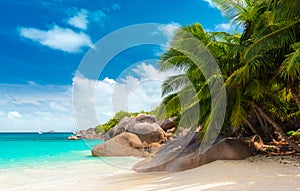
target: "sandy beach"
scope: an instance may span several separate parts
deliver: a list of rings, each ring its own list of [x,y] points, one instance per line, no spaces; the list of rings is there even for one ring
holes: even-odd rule
[[[107,164],[103,165],[82,163],[72,170],[68,169],[56,169],[56,171],[51,171],[51,169],[38,170],[34,173],[34,169],[28,174],[32,175],[26,177],[26,174],[15,172],[16,177],[13,181],[18,182],[18,178],[22,177],[16,187],[11,186],[0,190],[20,190],[24,191],[28,190],[47,191],[62,191],[66,190],[79,191],[90,190],[88,191],[100,190],[123,191],[141,191],[139,190],[151,191],[158,190],[165,191],[186,190],[184,191],[205,190],[271,190],[300,190],[300,167],[299,158],[292,161],[288,158],[276,157],[256,156],[245,160],[235,161],[217,161],[201,167],[183,172],[171,173],[136,173],[130,170],[122,169]],[[46,174],[49,179],[42,179]],[[65,177],[60,179],[59,177]]]

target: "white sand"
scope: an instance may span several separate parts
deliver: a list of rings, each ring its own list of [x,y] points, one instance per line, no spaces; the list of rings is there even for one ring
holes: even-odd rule
[[[44,172],[40,169],[35,172],[27,172],[27,176],[32,176],[23,178],[20,183],[14,186],[11,184],[5,188],[1,182],[0,191],[2,185],[2,190],[20,190],[25,191],[29,190],[48,191],[63,191],[67,190],[78,191],[97,191],[101,190],[118,191],[154,191],[158,190],[165,191],[181,191],[220,190],[273,190],[300,190],[300,168],[292,165],[281,164],[277,161],[260,157],[256,157],[245,160],[237,161],[217,161],[201,167],[183,172],[173,173],[135,173],[129,170],[124,170],[113,167],[108,168],[109,165],[87,164],[80,164],[72,170],[66,168],[62,171],[48,171],[44,168]],[[33,177],[40,179],[48,173],[51,178],[39,181]],[[26,175],[15,172],[15,175],[19,174],[14,181],[18,182],[18,178]],[[0,175],[0,182],[3,180]],[[13,173],[9,175],[13,176]]]

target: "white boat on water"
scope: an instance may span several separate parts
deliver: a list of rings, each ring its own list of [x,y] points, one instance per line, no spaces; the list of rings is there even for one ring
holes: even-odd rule
[[[78,132],[73,132],[73,135],[69,136],[68,139],[71,140],[78,140],[82,138],[81,134]]]
[[[42,130],[41,129],[41,123],[40,123],[38,131],[38,134],[43,134]]]

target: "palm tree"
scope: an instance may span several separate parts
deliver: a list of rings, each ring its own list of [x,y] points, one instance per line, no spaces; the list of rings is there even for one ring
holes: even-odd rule
[[[199,116],[200,120],[198,121],[193,121],[193,124],[189,124],[192,126],[198,126],[199,121],[203,121],[207,116],[208,111],[210,108],[210,101],[209,89],[208,84],[200,69],[194,62],[194,61],[185,54],[177,49],[172,47],[165,53],[161,56],[159,65],[161,70],[175,69],[183,71],[183,73],[169,78],[163,83],[162,88],[162,92],[165,97],[162,103],[168,111],[168,115],[176,114],[181,116],[181,118],[189,118],[190,112],[192,110],[196,110],[199,106],[201,109],[201,115]],[[211,41],[211,37],[207,35],[200,24],[196,24],[191,26],[183,28],[184,31],[187,31],[206,44]],[[174,44],[182,42],[183,37],[182,37],[185,33],[178,32],[172,43],[174,47],[176,46]],[[201,97],[198,97],[199,91],[203,92],[202,93]],[[181,124],[188,127],[188,124]],[[207,96],[203,96],[205,91]],[[180,120],[183,121],[190,121],[188,120]]]
[[[221,90],[214,95],[219,95],[218,93],[222,92],[223,87],[214,88],[224,79],[224,75],[230,74],[230,70],[236,67],[231,63],[236,63],[238,47],[233,44],[239,42],[239,36],[226,33],[206,33],[200,24],[195,24],[184,28],[177,33],[171,45],[172,48],[162,55],[159,65],[161,70],[165,70],[175,68],[184,72],[185,73],[170,77],[164,82],[162,88],[163,96],[167,95],[162,103],[170,114],[179,113],[182,119],[181,121],[191,121],[184,118],[191,118],[191,113],[194,115],[198,113],[196,117],[199,120],[193,122],[192,126],[202,125],[202,132],[200,132],[200,138],[203,138],[206,130],[210,128],[218,115],[219,108],[223,104],[216,104],[212,106],[211,102],[213,101],[211,97],[212,89],[216,89]],[[217,59],[218,64],[221,65],[221,73],[212,67],[212,56]],[[194,55],[185,51],[185,46],[193,47],[193,49],[199,49],[199,55]],[[193,44],[194,42],[189,41],[190,35],[198,39],[197,44]],[[219,98],[214,102],[224,102],[225,104],[224,96],[214,96]],[[196,112],[198,107],[201,112]],[[201,52],[202,48],[207,51]],[[208,49],[211,54],[207,55]],[[186,106],[181,105],[184,102]],[[184,101],[182,101],[183,97],[185,97]]]
[[[299,84],[300,78],[300,42],[298,42],[290,46],[292,47],[294,51],[291,53],[285,56],[286,58],[282,63],[280,70],[281,76],[283,79],[287,84],[287,88],[290,89],[299,110],[300,112],[300,99],[299,95],[300,91],[300,82]]]
[[[262,0],[258,1],[244,0],[237,1],[223,0],[216,0],[222,12],[230,18],[234,18],[234,22],[239,22],[244,24],[245,29],[240,43],[246,45],[240,59],[241,67],[232,73],[226,82],[227,86],[239,86],[238,93],[241,89],[248,90],[254,85],[254,89],[259,89],[264,90],[259,93],[254,92],[248,95],[252,103],[253,109],[258,110],[261,114],[293,148],[296,151],[300,152],[299,146],[293,143],[285,134],[282,129],[262,106],[267,103],[265,97],[269,97],[272,89],[267,87],[261,88],[263,83],[267,84],[271,87],[274,80],[274,76],[278,77],[278,72],[280,67],[280,73],[283,78],[281,83],[287,84],[284,88],[291,91],[300,111],[299,86],[299,47],[296,42],[299,37],[299,17],[300,2],[291,0],[287,1],[277,0],[268,1]],[[247,13],[252,13],[253,17],[246,17]],[[286,9],[286,5],[291,5],[294,7]],[[291,53],[291,46],[295,50]],[[277,106],[273,103],[273,108]]]
[[[183,74],[171,77],[162,85],[163,93],[166,97],[163,101],[163,105],[173,113],[180,113],[182,118],[187,117],[194,112],[189,112],[197,107],[201,110],[198,123],[203,126],[202,135],[213,121],[216,113],[216,105],[211,106],[210,88],[209,84],[220,78],[224,79],[227,92],[227,108],[224,127],[239,127],[248,126],[254,134],[258,134],[260,130],[251,123],[253,116],[262,124],[262,118],[273,126],[283,139],[287,141],[294,150],[300,152],[300,148],[286,136],[282,128],[274,118],[286,119],[291,110],[279,96],[283,92],[291,92],[300,111],[299,87],[300,55],[300,32],[299,28],[300,18],[299,14],[300,1],[288,0],[214,0],[221,12],[235,24],[242,25],[244,29],[242,35],[230,34],[223,32],[215,32],[209,33],[205,32],[200,24],[191,25],[182,29],[201,41],[203,46],[209,50],[217,62],[222,73],[206,79],[201,71],[202,67],[208,66],[210,62],[200,66],[197,59],[191,59],[184,47],[197,45],[187,44],[187,35],[178,32],[173,40],[173,45],[181,48],[171,48],[161,57],[160,70],[175,68],[182,70]],[[189,100],[185,106],[181,105],[180,97],[191,91],[196,91],[196,96]],[[262,125],[264,133],[269,131]]]

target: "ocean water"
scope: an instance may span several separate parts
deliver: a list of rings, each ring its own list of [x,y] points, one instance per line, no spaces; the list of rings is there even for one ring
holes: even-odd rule
[[[102,140],[82,140],[68,140],[68,136],[72,133],[45,133],[41,134],[35,133],[0,133],[0,169],[7,168],[23,167],[25,166],[48,165],[60,163],[84,160],[94,160],[90,151],[92,147],[103,142]]]
[[[46,133],[42,134],[32,133],[0,133],[0,191],[22,191],[43,190],[58,185],[64,185],[76,183],[84,184],[84,180],[97,180],[101,185],[101,180],[119,174],[133,173],[132,166],[141,159],[130,157],[91,157],[91,151],[92,147],[103,142],[102,140],[67,140],[68,136],[72,133]]]

